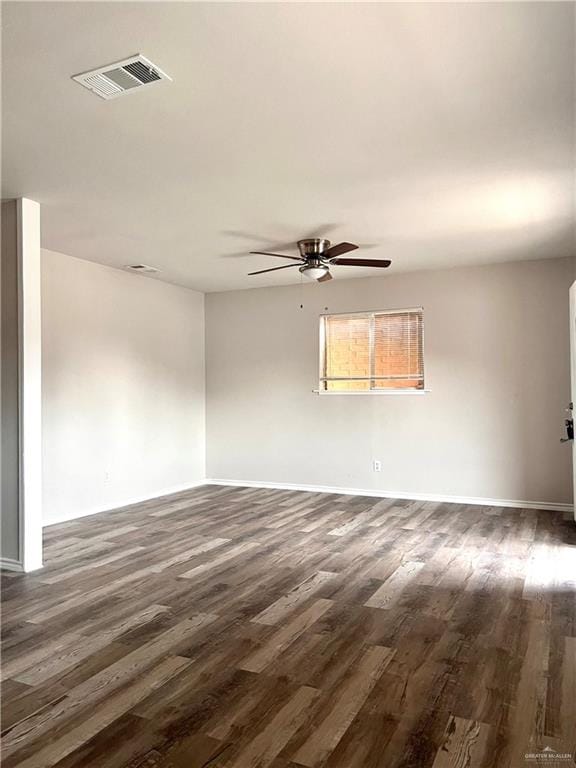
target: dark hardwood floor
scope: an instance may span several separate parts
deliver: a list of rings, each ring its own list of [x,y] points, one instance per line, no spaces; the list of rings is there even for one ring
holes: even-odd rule
[[[576,525],[560,513],[243,488],[204,487],[182,494],[45,529],[46,567],[34,575],[3,574],[3,767],[33,768],[93,766],[100,768],[284,768],[291,766],[338,768],[522,768],[534,764],[573,766],[576,743]],[[547,746],[561,755],[530,759]]]

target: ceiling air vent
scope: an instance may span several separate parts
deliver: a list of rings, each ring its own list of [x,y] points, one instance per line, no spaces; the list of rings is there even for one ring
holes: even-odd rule
[[[137,55],[128,59],[94,70],[76,75],[71,78],[102,98],[108,100],[137,89],[166,80],[171,81],[170,77],[142,55]]]
[[[125,268],[130,271],[138,272],[143,273],[157,273],[160,271],[156,268],[148,265],[142,264],[136,264],[134,265],[127,265]]]

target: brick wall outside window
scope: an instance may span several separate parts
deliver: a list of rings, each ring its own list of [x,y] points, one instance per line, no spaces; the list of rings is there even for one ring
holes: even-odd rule
[[[321,389],[328,391],[359,391],[383,389],[422,389],[424,385],[422,338],[422,310],[390,311],[348,315],[323,316],[323,377],[351,377],[343,380],[321,382]],[[353,380],[363,376],[366,380]]]

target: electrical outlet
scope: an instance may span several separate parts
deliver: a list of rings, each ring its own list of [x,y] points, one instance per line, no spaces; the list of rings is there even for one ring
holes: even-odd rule
[[[376,472],[380,472],[382,468],[381,461],[379,460],[373,460],[373,471]]]

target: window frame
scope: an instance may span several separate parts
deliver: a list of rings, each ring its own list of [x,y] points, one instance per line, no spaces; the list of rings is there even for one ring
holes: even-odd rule
[[[405,307],[383,310],[369,310],[342,312],[327,312],[319,314],[319,370],[318,374],[319,388],[313,392],[323,396],[346,395],[421,395],[430,392],[426,387],[424,351],[425,347],[424,326],[424,310],[422,306],[405,308]],[[374,347],[375,316],[380,315],[409,313],[418,311],[421,315],[420,330],[422,369],[422,387],[386,388],[378,388],[372,386],[375,377],[325,377],[326,349],[325,318],[330,317],[346,316],[353,317],[370,317],[369,334],[369,350],[370,374],[374,374],[375,359],[373,351]],[[328,390],[324,388],[327,380],[341,380],[346,381],[361,380],[370,382],[369,388],[365,390]]]

